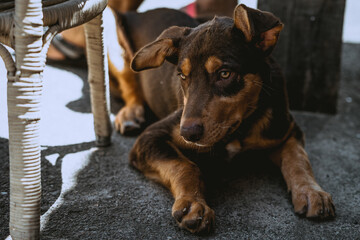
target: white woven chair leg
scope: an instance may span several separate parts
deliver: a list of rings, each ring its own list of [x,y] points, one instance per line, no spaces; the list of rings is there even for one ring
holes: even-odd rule
[[[43,27],[42,9],[41,0],[16,0],[15,5],[14,34],[15,38],[16,58],[16,71],[15,76],[8,75],[8,110],[9,132],[10,174],[10,234],[13,240],[18,239],[39,239],[40,235],[40,216],[41,182],[40,147],[39,134],[40,106],[40,99],[42,92],[42,73],[44,66],[44,59],[41,55]]]
[[[103,14],[100,14],[92,20],[85,24],[86,45],[88,68],[88,80],[90,85],[90,89],[92,110],[94,117],[94,124],[97,141],[97,146],[106,146],[111,144],[111,135],[112,129],[109,114],[110,114],[109,95],[109,79],[108,72],[107,51],[104,42],[104,35]]]

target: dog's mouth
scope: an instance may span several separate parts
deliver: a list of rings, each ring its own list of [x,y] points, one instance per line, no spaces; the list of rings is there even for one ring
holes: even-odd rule
[[[216,144],[226,138],[226,136],[231,135],[239,126],[241,122],[239,119],[238,121],[236,121],[230,125],[222,123],[217,124],[210,127],[205,127],[205,130],[203,136],[199,139],[195,141],[190,141],[183,137],[185,136],[181,136],[184,142],[190,145],[202,148],[210,148]],[[225,126],[228,125],[228,127]]]
[[[209,147],[209,146],[204,144],[194,143],[196,146],[201,147]]]
[[[186,140],[183,136],[181,136],[184,142],[185,142],[190,145],[194,145],[198,147],[207,148],[212,146],[212,145],[200,143],[198,142],[194,142]]]

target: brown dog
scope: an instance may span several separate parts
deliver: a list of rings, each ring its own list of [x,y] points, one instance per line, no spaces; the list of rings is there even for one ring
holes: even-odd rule
[[[335,210],[330,194],[323,191],[314,178],[304,146],[303,134],[289,112],[284,80],[279,68],[273,59],[269,56],[275,45],[283,25],[273,14],[249,8],[244,5],[238,5],[234,12],[234,18],[218,17],[201,25],[183,13],[174,10],[162,9],[140,14],[119,15],[120,23],[127,28],[121,33],[126,35],[133,51],[137,51],[131,63],[132,70],[139,71],[136,94],[140,100],[145,102],[160,120],[149,127],[139,136],[130,154],[130,163],[148,177],[161,183],[170,189],[175,199],[172,214],[180,226],[192,232],[207,231],[211,229],[214,219],[214,212],[206,203],[204,196],[204,185],[199,168],[194,162],[199,154],[216,151],[225,152],[224,158],[237,152],[265,149],[271,160],[280,167],[292,197],[295,212],[310,217],[326,218],[335,216]],[[155,37],[164,30],[156,40]],[[155,68],[147,71],[141,70]]]

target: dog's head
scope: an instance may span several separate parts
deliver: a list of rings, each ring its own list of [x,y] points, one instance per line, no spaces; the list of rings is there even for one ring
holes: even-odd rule
[[[166,30],[153,42],[140,49],[133,58],[131,66],[135,71],[158,67],[166,60],[177,65],[178,77],[182,87],[184,107],[180,124],[180,133],[186,141],[193,142],[200,146],[211,146],[238,128],[243,119],[247,118],[257,107],[258,102],[263,83],[261,73],[266,57],[270,54],[276,43],[283,24],[273,14],[249,8],[244,5],[238,5],[235,10],[233,19],[225,17],[216,17],[212,20],[195,28],[179,27],[172,27]]]

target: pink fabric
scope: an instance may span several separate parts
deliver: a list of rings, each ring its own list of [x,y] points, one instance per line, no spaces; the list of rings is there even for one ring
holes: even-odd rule
[[[196,3],[194,2],[190,4],[185,7],[185,10],[188,15],[194,18],[197,16],[196,9]]]

